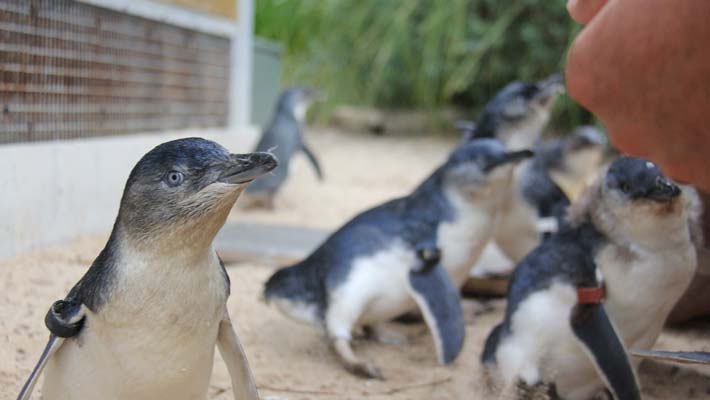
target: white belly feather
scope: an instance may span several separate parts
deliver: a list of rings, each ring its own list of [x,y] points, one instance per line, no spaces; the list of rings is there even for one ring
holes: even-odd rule
[[[117,266],[119,277],[107,303],[95,314],[91,312],[87,314],[84,328],[77,339],[68,340],[47,365],[43,395],[45,399],[205,399],[212,368],[214,351],[219,324],[226,304],[226,284],[214,251],[200,261],[183,266],[172,257],[170,266],[147,263],[139,257],[123,257],[125,264]]]
[[[537,210],[525,200],[519,190],[513,190],[507,206],[501,213],[500,220],[494,234],[494,238],[495,242],[501,250],[513,263],[517,263],[521,260],[540,243],[541,235],[539,228],[539,219]]]
[[[482,207],[475,207],[466,202],[458,196],[450,195],[449,198],[455,206],[457,214],[454,221],[442,223],[439,227],[437,233],[437,243],[442,253],[442,263],[458,287],[462,286],[468,277],[472,268],[480,256],[485,246],[491,240],[497,221],[495,207],[490,210]]]
[[[401,241],[395,241],[391,246],[372,255],[360,257],[354,260],[347,281],[330,294],[330,302],[326,315],[326,324],[331,335],[344,338],[350,338],[352,326],[362,325],[389,320],[415,308],[415,304],[407,290],[408,273],[416,261],[414,251]]]

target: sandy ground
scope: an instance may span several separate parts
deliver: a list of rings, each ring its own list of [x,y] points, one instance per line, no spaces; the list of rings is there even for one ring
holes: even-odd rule
[[[374,361],[383,371],[387,381],[368,381],[352,377],[340,367],[321,332],[311,327],[292,322],[259,300],[261,286],[276,265],[251,263],[230,265],[228,269],[232,280],[232,294],[228,306],[246,350],[262,395],[266,397],[294,399],[352,399],[363,398],[386,399],[497,399],[497,392],[489,388],[478,361],[483,342],[491,327],[500,319],[504,305],[502,299],[484,303],[472,300],[464,301],[467,325],[467,339],[461,357],[451,366],[437,366],[432,341],[424,325],[390,325],[392,329],[408,334],[411,344],[404,346],[384,345],[367,341],[357,341],[355,350],[360,356]],[[299,157],[293,165],[293,178],[284,189],[277,201],[277,210],[272,213],[238,210],[231,215],[234,220],[285,224],[332,229],[360,210],[408,191],[445,157],[454,142],[429,138],[408,139],[337,134],[322,130],[310,138],[314,149],[320,155],[327,181],[319,184],[303,158]],[[51,302],[63,297],[84,272],[103,245],[106,237],[94,237],[61,247],[47,249],[0,263],[0,400],[13,399],[36,361],[46,339],[43,317]],[[710,371],[645,362],[640,370],[645,399],[710,399]],[[666,330],[656,347],[660,349],[710,350],[710,323],[696,323],[681,329]],[[209,399],[231,399],[228,376],[221,360],[217,355]]]

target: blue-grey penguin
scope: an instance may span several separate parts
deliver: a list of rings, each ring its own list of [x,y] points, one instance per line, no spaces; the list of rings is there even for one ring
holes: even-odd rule
[[[50,332],[50,340],[18,399],[29,399],[35,383],[44,368],[43,399],[205,399],[212,370],[214,350],[216,344],[229,370],[236,399],[258,399],[256,388],[242,348],[232,327],[226,305],[230,289],[228,275],[211,242],[224,223],[234,203],[249,182],[275,168],[278,162],[268,153],[232,154],[216,143],[198,138],[187,138],[161,144],[143,156],[129,175],[112,232],[106,245],[86,273],[63,300],[54,302],[44,320]]]
[[[531,149],[536,145],[542,134],[543,129],[549,121],[551,112],[559,93],[564,90],[563,76],[556,74],[537,82],[529,82],[515,81],[510,83],[498,92],[494,96],[486,105],[474,124],[459,123],[459,127],[468,139],[491,138],[500,139],[510,150]]]
[[[265,283],[265,300],[275,303],[282,312],[297,320],[325,328],[336,352],[348,370],[360,376],[382,378],[377,367],[356,357],[351,348],[351,334],[355,327],[372,327],[377,333],[378,325],[419,307],[432,334],[440,363],[448,363],[456,358],[462,346],[465,332],[458,291],[468,272],[492,234],[498,207],[510,183],[513,166],[519,161],[532,155],[528,150],[509,152],[498,140],[488,139],[463,144],[452,152],[447,161],[441,166],[408,196],[392,200],[358,215],[334,233],[318,248],[303,261],[278,271]]]
[[[481,138],[493,137],[500,140],[511,150],[523,148],[534,148],[540,141],[543,129],[549,120],[552,108],[558,95],[564,88],[561,75],[554,75],[541,81],[532,83],[516,81],[505,86],[486,106],[477,120],[472,132],[467,135],[472,141]],[[537,216],[538,211],[528,200],[524,194],[523,185],[526,173],[532,160],[519,164],[514,175],[514,182],[511,186],[509,195],[503,207],[502,215],[493,240],[504,255],[514,263],[518,262],[539,243],[541,234],[539,230],[541,225],[546,225],[545,220],[539,221]],[[553,193],[549,193],[554,201],[564,195],[556,184],[545,179]],[[537,191],[528,193],[537,196]]]
[[[518,198],[529,206],[528,220],[530,225],[537,225],[537,232],[545,236],[555,232],[564,221],[566,210],[571,203],[567,193],[558,185],[557,180],[586,182],[591,176],[598,173],[602,163],[606,146],[603,134],[593,127],[585,126],[576,129],[566,136],[544,142],[535,147],[535,156],[521,171],[520,179],[516,182],[519,188]]]
[[[509,389],[520,382],[526,386],[552,384],[560,398],[586,400],[606,389],[617,399],[640,399],[640,393],[635,371],[639,360],[629,360],[629,349],[648,350],[655,344],[670,311],[692,279],[696,265],[696,245],[702,241],[699,223],[701,205],[696,192],[691,187],[680,187],[667,178],[655,164],[639,158],[623,157],[613,162],[607,171],[571,206],[567,225],[544,241],[517,266],[510,283],[507,308],[503,322],[493,330],[487,339],[482,359]]]
[[[270,152],[276,156],[279,161],[279,167],[275,171],[256,180],[246,191],[252,206],[257,206],[272,209],[274,205],[274,197],[280,188],[288,178],[291,158],[300,150],[304,153],[312,165],[319,179],[323,180],[323,174],[319,163],[314,153],[308,146],[303,135],[306,113],[312,103],[321,98],[320,93],[313,89],[301,87],[292,87],[285,90],[281,95],[278,101],[273,118],[257,144],[255,151],[264,152]]]

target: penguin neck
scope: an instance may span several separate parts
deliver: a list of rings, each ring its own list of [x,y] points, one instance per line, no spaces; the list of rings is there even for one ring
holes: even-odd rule
[[[196,260],[212,252],[212,243],[216,235],[225,223],[230,211],[241,191],[240,190],[222,201],[216,206],[207,211],[177,223],[167,223],[162,226],[154,227],[148,231],[144,231],[125,226],[120,214],[112,232],[110,241],[120,241],[123,247],[148,258],[157,257],[173,257],[177,255],[187,259],[192,258]]]
[[[294,106],[287,111],[287,114],[302,128],[305,124],[305,120],[308,107],[306,104],[299,103]]]
[[[659,215],[651,211],[639,209],[645,206],[629,206],[629,210],[615,211],[602,197],[590,211],[590,216],[594,225],[612,241],[620,245],[638,247],[654,251],[667,250],[680,250],[690,243],[690,232],[684,210],[678,209],[683,207],[681,199],[668,206],[670,210],[664,215]]]

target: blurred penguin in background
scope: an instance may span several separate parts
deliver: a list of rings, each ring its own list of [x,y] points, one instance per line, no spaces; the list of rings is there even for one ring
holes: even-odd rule
[[[559,94],[564,90],[563,78],[559,73],[537,82],[514,81],[505,86],[488,102],[475,122],[462,121],[457,124],[458,129],[463,132],[465,142],[486,138],[496,138],[503,142],[509,150],[516,150],[535,147],[541,139],[543,130],[550,118],[551,111]],[[494,239],[504,257],[516,262],[539,243],[540,235],[538,231],[537,210],[531,207],[522,197],[521,182],[523,173],[532,161],[526,160],[516,166],[514,181],[510,188],[510,192],[502,206],[501,215]],[[508,273],[508,267],[502,270],[498,264],[498,256],[494,256],[496,262],[491,262],[492,247],[488,246],[480,264],[475,267],[473,273],[477,276],[498,275]]]
[[[471,140],[482,138],[496,138],[500,140],[511,150],[531,149],[537,144],[541,137],[543,129],[549,121],[552,109],[558,96],[564,89],[563,76],[556,74],[537,82],[527,82],[515,81],[510,83],[500,90],[486,106],[475,123],[464,124],[460,122],[459,127],[463,130],[466,139]]]
[[[547,167],[550,176],[571,200],[578,198],[581,194],[606,168],[612,161],[616,159],[619,155],[606,138],[606,134],[594,126],[584,125],[578,127],[565,137],[551,141],[542,145],[548,147],[549,151],[540,148],[539,156],[547,159],[543,162]]]
[[[531,223],[537,220],[538,232],[544,237],[557,231],[559,227],[564,221],[567,208],[580,190],[580,186],[584,188],[599,173],[604,157],[606,146],[604,135],[594,127],[588,126],[583,126],[576,129],[567,136],[541,143],[535,150],[535,156],[522,173],[519,183],[522,200],[528,203],[531,208]],[[564,186],[560,185],[560,181],[566,182]],[[570,188],[568,193],[565,188]]]
[[[568,206],[600,173],[607,163],[609,146],[604,134],[593,126],[580,126],[566,136],[541,143],[535,149],[535,155],[518,176],[517,185],[513,189],[513,199],[520,201],[517,217],[519,222],[526,222],[527,230],[518,232],[517,236],[504,236],[501,240],[519,241],[518,245],[524,247],[518,252],[523,253],[528,246],[535,247],[540,241],[560,229],[564,222]],[[474,267],[473,276],[483,278],[509,274],[513,265],[494,265],[487,258]],[[510,251],[517,243],[503,243]]]
[[[258,179],[246,190],[248,206],[273,209],[275,195],[288,178],[290,161],[297,152],[303,151],[315,170],[319,179],[323,180],[323,173],[315,155],[305,142],[303,132],[307,110],[316,101],[322,98],[321,93],[314,89],[302,87],[290,87],[283,92],[278,101],[272,120],[264,132],[254,151],[271,152],[279,161],[279,167],[272,173]]]

